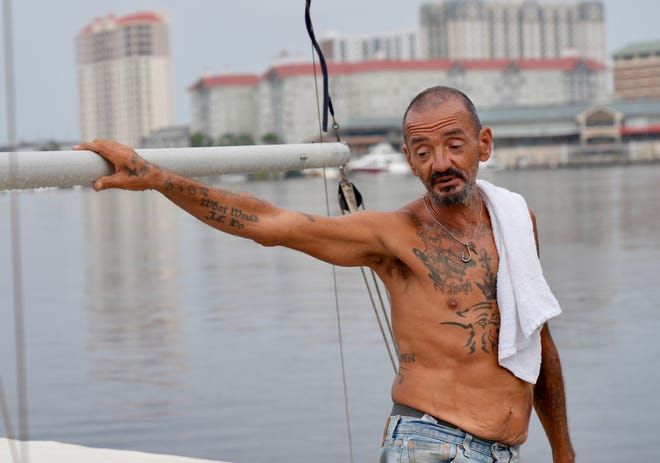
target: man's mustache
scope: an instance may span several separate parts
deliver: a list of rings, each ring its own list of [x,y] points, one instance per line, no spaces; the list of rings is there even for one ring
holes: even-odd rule
[[[440,172],[433,172],[429,179],[429,184],[432,185],[437,181],[441,181],[446,177],[454,177],[464,181],[466,180],[464,175],[459,171],[453,168],[449,168],[444,171]]]

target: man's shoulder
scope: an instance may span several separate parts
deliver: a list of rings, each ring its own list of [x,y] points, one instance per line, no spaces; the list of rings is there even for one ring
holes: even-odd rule
[[[409,203],[397,210],[392,211],[392,213],[397,215],[401,220],[410,221],[416,225],[420,224],[420,220],[419,217],[420,213],[421,201],[418,199]]]
[[[362,210],[353,214],[356,218],[361,217],[367,221],[372,222],[374,226],[385,226],[388,228],[407,225],[418,222],[417,213],[414,209],[408,205],[396,210]]]

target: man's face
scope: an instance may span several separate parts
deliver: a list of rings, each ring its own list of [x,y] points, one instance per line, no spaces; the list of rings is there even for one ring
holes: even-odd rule
[[[478,133],[468,112],[460,100],[452,98],[437,106],[419,111],[409,111],[404,126],[405,145],[404,150],[412,171],[424,183],[433,202],[440,206],[464,203],[475,186],[479,160],[484,161],[489,158],[492,139],[490,129],[485,127]]]

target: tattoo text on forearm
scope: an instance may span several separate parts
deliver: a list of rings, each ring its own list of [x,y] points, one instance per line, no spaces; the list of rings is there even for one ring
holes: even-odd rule
[[[237,207],[222,204],[217,201],[208,198],[209,192],[209,188],[205,186],[199,186],[188,183],[182,180],[175,183],[169,177],[164,180],[164,186],[166,191],[177,191],[180,193],[184,193],[193,198],[197,198],[200,192],[202,196],[200,206],[206,209],[206,214],[202,217],[206,221],[225,225],[240,230],[245,228],[246,222],[250,222],[255,223],[259,222],[259,217],[255,214],[250,214]],[[233,197],[240,196],[232,192],[221,190],[222,195],[228,197]]]
[[[245,222],[258,223],[259,219],[257,215],[244,213],[241,209],[234,207],[220,204],[216,201],[203,198],[200,203],[202,207],[206,208],[208,213],[205,217],[206,220],[229,226],[233,228],[242,229],[245,227]]]

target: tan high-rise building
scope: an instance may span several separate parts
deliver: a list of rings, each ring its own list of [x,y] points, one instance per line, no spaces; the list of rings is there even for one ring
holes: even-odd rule
[[[660,41],[651,41],[631,44],[621,49],[613,55],[614,63],[614,83],[616,95],[624,99],[660,99]]]
[[[141,12],[122,17],[110,16],[95,19],[80,31],[76,38],[81,134],[83,140],[90,140],[99,137],[114,139],[133,146],[140,146],[143,138],[153,130],[172,125],[172,100],[168,21],[167,15],[153,12]]]
[[[430,59],[552,59],[570,57],[580,57],[605,62],[606,55],[604,7],[601,1],[538,2],[538,0],[436,0],[425,3],[420,10],[420,40],[421,56]]]

